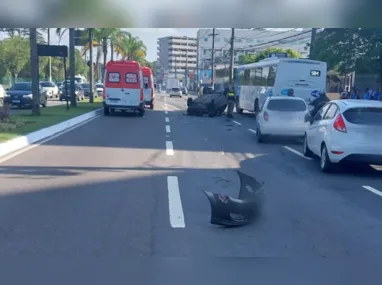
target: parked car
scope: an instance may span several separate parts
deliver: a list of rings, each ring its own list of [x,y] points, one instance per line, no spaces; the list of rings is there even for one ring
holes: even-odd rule
[[[103,92],[104,84],[102,83],[96,83],[95,85],[97,93],[98,96],[102,96]]]
[[[84,92],[85,97],[90,97],[91,94],[93,94],[94,98],[97,98],[98,96],[97,91],[95,85],[93,85],[93,90],[91,93],[90,88],[90,83],[82,83],[81,86]]]
[[[70,84],[67,84],[67,89],[66,91],[65,84],[62,86],[64,87],[61,92],[59,99],[61,101],[67,101],[65,100],[71,101]],[[81,101],[85,99],[85,96],[84,91],[80,84],[75,84],[75,91],[76,99],[77,101]]]
[[[47,96],[50,98],[54,98],[52,97],[58,98],[59,94],[59,89],[55,83],[51,81],[40,81],[40,84],[45,91],[47,92]]]
[[[5,90],[3,86],[0,84],[0,107],[4,105]]]
[[[12,106],[16,106],[21,108],[24,107],[33,107],[32,82],[17,82],[12,85],[12,87],[6,90],[6,94],[4,98],[4,103]],[[42,107],[46,107],[48,100],[47,92],[43,89],[41,85],[39,85],[40,97],[40,103]]]
[[[169,93],[169,96],[172,97],[180,97],[181,99],[182,95],[182,92],[180,88],[176,87],[174,88],[172,88]]]
[[[323,172],[330,172],[334,166],[342,162],[350,162],[358,164],[369,164],[382,165],[382,139],[382,102],[371,100],[358,100],[346,99],[344,100],[333,100],[329,102],[320,109],[314,117],[307,115],[305,120],[310,123],[305,135],[303,152],[306,157],[318,156],[320,159],[320,167]]]

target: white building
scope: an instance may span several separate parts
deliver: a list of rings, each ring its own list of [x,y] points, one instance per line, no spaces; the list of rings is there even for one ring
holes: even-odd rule
[[[164,37],[157,40],[158,45],[157,50],[158,48],[158,61],[160,68],[164,71],[165,77],[177,77],[183,79],[186,75],[186,70],[187,70],[190,78],[190,74],[193,74],[196,69],[196,59],[197,55],[196,42],[196,38],[184,37]]]
[[[297,50],[305,59],[309,54],[309,49],[307,49],[307,43],[310,43],[311,35],[311,29],[293,29],[286,31],[278,31],[263,29],[235,29],[234,58],[236,65],[238,62],[240,55],[251,53],[255,53],[270,47],[278,47],[286,49],[291,48]],[[232,29],[215,29],[215,64],[216,69],[229,67],[230,55],[230,44]],[[212,29],[200,29],[197,33],[198,68],[200,70],[211,68],[212,41]]]

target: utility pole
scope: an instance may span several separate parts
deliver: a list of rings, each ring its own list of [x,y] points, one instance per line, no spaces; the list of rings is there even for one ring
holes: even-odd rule
[[[317,28],[312,28],[311,37],[310,52],[309,57],[310,59],[314,59],[315,55],[315,45],[317,30]]]
[[[233,82],[234,72],[234,44],[235,34],[235,30],[236,29],[232,28],[231,40],[230,53],[230,66],[229,77],[229,81],[232,85]]]
[[[30,51],[31,65],[32,87],[33,104],[32,109],[32,115],[37,116],[41,115],[40,114],[40,100],[39,79],[39,63],[38,59],[37,40],[37,29],[35,28],[30,28]]]
[[[52,68],[51,61],[51,57],[48,58],[49,72],[49,81],[52,81]],[[48,45],[50,45],[50,28],[47,29],[48,35]]]
[[[212,46],[211,63],[211,68],[212,72],[211,79],[211,84],[212,88],[214,86],[215,64],[215,28],[213,28],[212,37]]]
[[[93,84],[94,84],[93,75],[93,67],[94,69],[93,62],[93,28],[89,28],[89,58],[90,56],[89,62],[90,60],[89,69],[89,75],[90,85],[89,83],[90,91],[90,96],[89,101],[90,103],[94,103]]]
[[[196,84],[197,82],[196,88],[200,87],[199,86],[199,64],[200,56],[199,52],[200,54],[199,41],[199,35],[197,35],[196,45],[197,47],[197,51],[196,68],[196,74],[194,75],[196,79]]]
[[[70,27],[69,32],[69,57],[70,67],[69,71],[70,81],[70,89],[71,107],[77,107],[77,97],[75,93],[75,29]]]

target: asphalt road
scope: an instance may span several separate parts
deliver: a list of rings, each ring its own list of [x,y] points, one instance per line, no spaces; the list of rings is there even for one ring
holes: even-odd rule
[[[233,122],[223,117],[185,117],[186,98],[165,98],[164,94],[158,94],[155,110],[148,110],[143,118],[120,113],[109,117],[101,116],[73,130],[7,160],[0,160],[0,257],[74,257],[131,258],[187,258],[183,260],[199,259],[198,265],[213,257],[288,257],[301,259],[322,257],[339,260],[382,258],[382,196],[382,172],[375,169],[364,171],[348,169],[329,175],[320,173],[317,161],[307,159],[298,154],[302,149],[301,143],[293,140],[273,141],[257,145],[253,131],[255,119],[250,114],[236,115]],[[239,168],[264,183],[266,194],[264,211],[258,223],[244,227],[225,229],[209,225],[210,211],[208,202],[202,191],[207,190],[237,196],[239,183],[235,170]]]

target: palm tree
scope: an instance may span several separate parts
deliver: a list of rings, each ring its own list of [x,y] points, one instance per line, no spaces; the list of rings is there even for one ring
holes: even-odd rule
[[[58,45],[60,45],[62,39],[64,34],[68,31],[68,28],[56,28],[56,33],[59,38]]]
[[[131,36],[120,38],[115,42],[115,50],[118,55],[121,55],[123,60],[133,60],[137,61],[142,64],[144,64],[146,55],[147,49],[143,42],[137,37],[134,37],[130,35]]]

